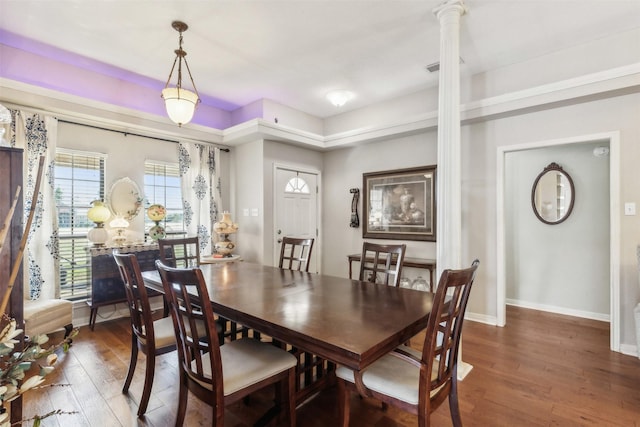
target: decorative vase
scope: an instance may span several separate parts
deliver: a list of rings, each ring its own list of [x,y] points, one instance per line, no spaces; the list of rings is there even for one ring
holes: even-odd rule
[[[166,237],[166,233],[164,227],[161,226],[160,223],[166,216],[166,208],[162,205],[158,204],[154,204],[149,206],[147,210],[147,215],[155,224],[149,231],[149,235],[152,240],[157,241],[158,239],[162,239]]]
[[[230,212],[223,212],[222,219],[214,224],[213,229],[222,239],[214,244],[215,252],[229,258],[235,249],[235,244],[229,240],[229,234],[235,234],[238,230],[238,225],[232,221]]]

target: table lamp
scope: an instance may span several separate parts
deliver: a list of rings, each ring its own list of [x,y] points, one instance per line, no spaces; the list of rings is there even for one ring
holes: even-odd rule
[[[152,240],[157,241],[158,239],[162,239],[166,237],[166,232],[164,228],[159,224],[166,216],[166,209],[163,205],[159,204],[154,204],[149,206],[147,210],[147,215],[149,219],[153,221],[155,225],[149,229],[149,235]]]
[[[104,227],[104,223],[108,220],[111,215],[111,213],[102,200],[95,200],[91,202],[92,207],[88,210],[87,215],[89,220],[95,223],[95,227],[89,230],[87,234],[88,240],[95,246],[103,246],[109,238],[108,233]]]
[[[217,242],[214,245],[217,255],[218,253],[224,257],[231,257],[233,251],[236,247],[234,243],[229,240],[229,234],[235,234],[238,230],[238,225],[232,221],[231,216],[229,212],[223,212],[223,216],[221,220],[215,223],[213,227],[215,232],[223,239]]]
[[[108,224],[113,229],[115,229],[117,233],[113,240],[116,244],[120,246],[125,243],[127,238],[124,234],[127,227],[130,225],[128,221],[121,216],[118,216]]]

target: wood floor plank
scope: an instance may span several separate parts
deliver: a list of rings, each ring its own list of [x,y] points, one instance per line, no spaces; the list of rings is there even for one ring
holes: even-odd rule
[[[466,320],[463,335],[463,359],[475,366],[465,380],[459,383],[460,408],[465,427],[510,426],[640,426],[640,359],[609,351],[609,327],[608,323],[570,317],[513,307],[507,307],[507,326],[502,329]],[[51,376],[51,382],[70,382],[70,387],[35,391],[26,398],[25,413],[35,413],[50,408],[75,409],[78,415],[57,417],[45,426],[131,426],[168,427],[174,424],[178,393],[176,353],[170,353],[157,358],[156,374],[147,415],[140,420],[135,416],[143,385],[145,356],[140,355],[129,395],[121,394],[121,388],[128,368],[130,347],[128,318],[96,324],[95,332],[83,327],[69,354],[60,357],[61,364]],[[351,399],[351,427],[414,427],[417,422],[416,417],[393,408],[382,411],[379,402],[353,395]],[[332,427],[338,424],[336,389],[331,387],[297,408],[298,427]],[[225,423],[228,427],[249,427],[270,403],[272,391],[253,395],[248,406],[241,402],[226,408]],[[190,395],[185,426],[209,425],[212,410]],[[451,426],[448,404],[444,403],[431,418],[433,426]],[[413,347],[420,348],[424,333],[410,340]]]

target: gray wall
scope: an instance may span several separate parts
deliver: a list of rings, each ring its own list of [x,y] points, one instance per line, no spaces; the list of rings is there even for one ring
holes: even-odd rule
[[[609,157],[595,157],[592,150],[597,146],[608,146],[608,143],[578,143],[552,147],[510,152],[506,155],[505,171],[506,231],[506,297],[508,303],[604,320],[608,320],[610,311],[609,213]],[[575,203],[570,216],[560,224],[549,225],[539,221],[532,210],[531,197],[532,185],[538,174],[552,162],[558,163],[573,180],[575,188]]]

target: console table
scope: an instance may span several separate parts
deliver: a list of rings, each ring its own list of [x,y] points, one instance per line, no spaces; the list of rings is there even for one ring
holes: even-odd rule
[[[402,264],[403,268],[406,267],[414,268],[425,269],[429,271],[430,279],[429,286],[431,292],[434,292],[434,271],[436,268],[436,260],[432,259],[419,258],[409,257],[405,257]],[[360,262],[362,254],[354,254],[348,255],[349,269],[349,278],[352,278],[352,261]],[[374,259],[368,259],[371,263]]]
[[[138,244],[109,247],[92,247],[88,248],[91,264],[91,288],[87,303],[90,308],[89,327],[94,330],[98,309],[102,306],[120,303],[127,301],[123,282],[113,256],[113,251],[117,250],[121,253],[135,253],[139,263],[141,271],[156,270],[155,262],[159,257],[158,244]],[[160,294],[152,290],[148,296],[156,296]]]

